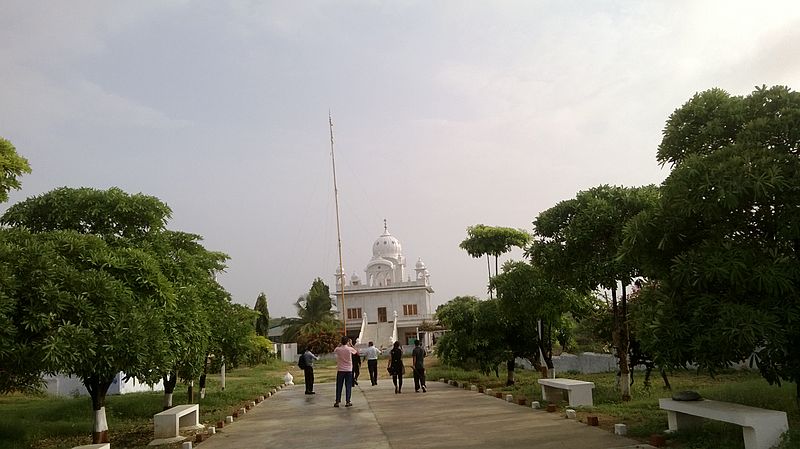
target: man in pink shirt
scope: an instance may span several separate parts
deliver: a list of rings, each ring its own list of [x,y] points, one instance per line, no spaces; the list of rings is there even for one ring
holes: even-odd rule
[[[341,343],[334,351],[337,364],[336,393],[336,400],[333,406],[338,408],[340,403],[342,391],[342,387],[344,384],[346,395],[346,402],[345,407],[352,407],[351,398],[351,391],[353,383],[353,374],[352,355],[358,353],[351,343],[351,339],[344,335],[341,339]]]

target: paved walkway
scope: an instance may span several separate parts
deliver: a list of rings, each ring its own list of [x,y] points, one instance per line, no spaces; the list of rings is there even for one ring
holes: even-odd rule
[[[234,423],[219,429],[216,435],[197,446],[202,449],[321,448],[327,449],[392,448],[528,448],[547,449],[564,448],[587,449],[637,448],[637,442],[573,420],[568,420],[559,415],[513,404],[482,394],[453,387],[440,382],[429,382],[428,393],[414,393],[412,380],[408,378],[402,394],[396,395],[390,381],[382,381],[375,387],[363,382],[353,389],[352,408],[333,408],[335,384],[316,384],[317,395],[304,395],[302,384],[283,388]]]

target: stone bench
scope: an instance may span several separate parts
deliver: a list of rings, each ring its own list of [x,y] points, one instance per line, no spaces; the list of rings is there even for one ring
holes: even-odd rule
[[[155,440],[149,445],[164,444],[163,441],[168,440],[171,442],[176,442],[185,439],[179,434],[182,431],[204,428],[199,423],[199,407],[196,403],[176,406],[155,415],[153,420],[154,426]]]
[[[558,378],[556,379],[539,379],[538,382],[541,386],[543,399],[550,402],[554,402],[562,398],[563,392],[567,391],[569,405],[572,407],[579,406],[593,406],[592,390],[595,386],[593,382],[582,381],[572,379]]]
[[[108,443],[101,443],[99,444],[95,444],[78,446],[71,448],[74,449],[110,449],[110,444]]]
[[[711,400],[689,401],[676,401],[672,399],[664,398],[658,400],[660,408],[667,411],[669,431],[676,431],[697,426],[702,423],[703,418],[736,424],[743,427],[743,436],[746,449],[768,449],[778,444],[782,434],[788,430],[787,416],[785,412],[764,409],[732,403]]]

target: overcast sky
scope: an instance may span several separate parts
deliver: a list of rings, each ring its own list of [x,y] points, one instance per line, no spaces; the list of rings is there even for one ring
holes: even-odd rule
[[[529,229],[538,213],[597,184],[635,186],[661,182],[669,172],[654,160],[662,129],[669,114],[697,92],[718,86],[734,94],[748,94],[757,84],[800,86],[800,3],[796,1],[405,1],[59,1],[3,0],[0,11],[0,132],[29,160],[34,172],[22,178],[23,190],[12,193],[7,205],[61,186],[107,188],[114,186],[159,197],[174,210],[169,228],[203,235],[207,248],[230,254],[229,269],[219,278],[237,302],[252,306],[260,291],[267,293],[272,316],[295,314],[293,303],[318,276],[332,286],[338,261],[327,111],[333,112],[345,272],[363,274],[374,240],[383,232],[383,218],[403,246],[410,272],[419,256],[427,263],[435,292],[434,307],[459,295],[486,296],[486,264],[457,248],[467,226],[480,223]]]

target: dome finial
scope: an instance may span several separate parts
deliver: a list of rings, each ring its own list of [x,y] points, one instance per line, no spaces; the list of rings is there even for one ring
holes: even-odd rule
[[[384,223],[384,229],[385,233],[388,233],[388,228],[387,221],[384,217],[383,221]]]

